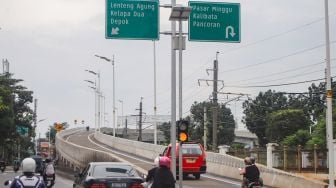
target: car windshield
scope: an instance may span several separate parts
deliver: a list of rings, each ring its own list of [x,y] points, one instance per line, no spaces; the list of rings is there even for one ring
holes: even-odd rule
[[[201,155],[202,153],[202,149],[201,151],[200,145],[196,144],[183,144],[182,147],[182,154],[185,155]]]
[[[93,177],[123,177],[138,176],[136,172],[133,168],[132,166],[128,165],[116,164],[112,164],[114,165],[97,165],[93,167],[92,173]]]

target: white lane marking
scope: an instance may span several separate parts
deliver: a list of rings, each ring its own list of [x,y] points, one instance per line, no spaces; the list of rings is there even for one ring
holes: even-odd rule
[[[92,134],[88,135],[88,139],[89,141],[97,146],[98,146],[112,152],[113,153],[117,154],[130,158],[140,161],[145,163],[154,165],[154,163],[149,162],[142,159],[137,158],[123,153],[116,151],[110,149],[98,144],[92,140],[91,140],[90,136],[94,134],[95,133],[90,133]],[[136,164],[135,162],[134,164]]]

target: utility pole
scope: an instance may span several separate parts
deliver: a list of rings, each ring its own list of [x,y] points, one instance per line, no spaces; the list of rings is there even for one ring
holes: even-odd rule
[[[203,140],[204,144],[204,149],[207,150],[207,125],[206,127],[207,123],[206,125],[207,118],[206,113],[206,108],[204,105],[204,123],[203,121],[204,129],[204,139],[203,137],[204,141]]]
[[[37,155],[37,147],[38,149],[37,144],[36,135],[37,119],[37,101],[39,100],[35,99],[34,102],[34,112],[33,116],[34,128],[34,140],[33,140],[35,144],[35,155]]]
[[[143,97],[141,97],[140,105],[139,112],[139,132],[138,141],[142,141],[142,101]]]
[[[330,54],[330,48],[329,27],[329,21],[328,4],[328,0],[325,0],[325,23],[326,51],[326,82],[327,86],[326,91],[327,104],[326,121],[326,134],[328,151],[328,155],[329,177],[329,188],[333,188],[335,187],[334,178],[334,167],[334,161],[333,138],[333,132],[332,111],[332,100],[333,94],[331,81]]]
[[[218,101],[217,97],[218,87],[217,88],[218,82],[218,53],[220,52],[216,52],[216,59],[214,62],[213,73],[214,71],[213,78],[213,83],[214,81],[213,90],[213,126],[213,143],[212,149],[213,151],[217,151],[217,126],[218,108]]]
[[[214,64],[213,69],[207,69],[207,74],[209,70],[212,71],[213,71],[213,80],[203,79],[199,79],[198,82],[200,86],[200,81],[205,81],[209,86],[209,82],[213,82],[212,102],[213,106],[212,107],[213,125],[212,149],[213,151],[217,151],[217,132],[218,106],[218,101],[217,97],[218,91],[218,82],[221,82],[224,86],[224,84],[223,80],[218,80],[218,56],[219,52],[216,52],[216,59],[214,60]]]

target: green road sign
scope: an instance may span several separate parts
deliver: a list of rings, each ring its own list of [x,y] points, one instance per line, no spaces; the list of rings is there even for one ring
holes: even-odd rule
[[[16,128],[17,133],[18,133],[23,136],[28,136],[28,128],[26,127],[21,126],[17,125]]]
[[[232,3],[210,2],[189,1],[189,5],[192,9],[189,20],[189,41],[201,41],[224,42],[240,42],[240,3]]]
[[[145,1],[135,0],[106,0],[106,38],[111,39],[132,39],[155,40],[159,39],[159,0],[149,0]]]

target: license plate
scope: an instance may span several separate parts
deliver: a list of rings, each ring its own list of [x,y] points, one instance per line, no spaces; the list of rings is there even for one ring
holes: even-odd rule
[[[125,183],[112,183],[111,187],[112,185],[112,188],[126,188],[127,186],[127,184]]]
[[[195,163],[196,160],[194,159],[186,159],[186,163]]]
[[[49,181],[53,180],[53,177],[47,177],[48,182]]]

